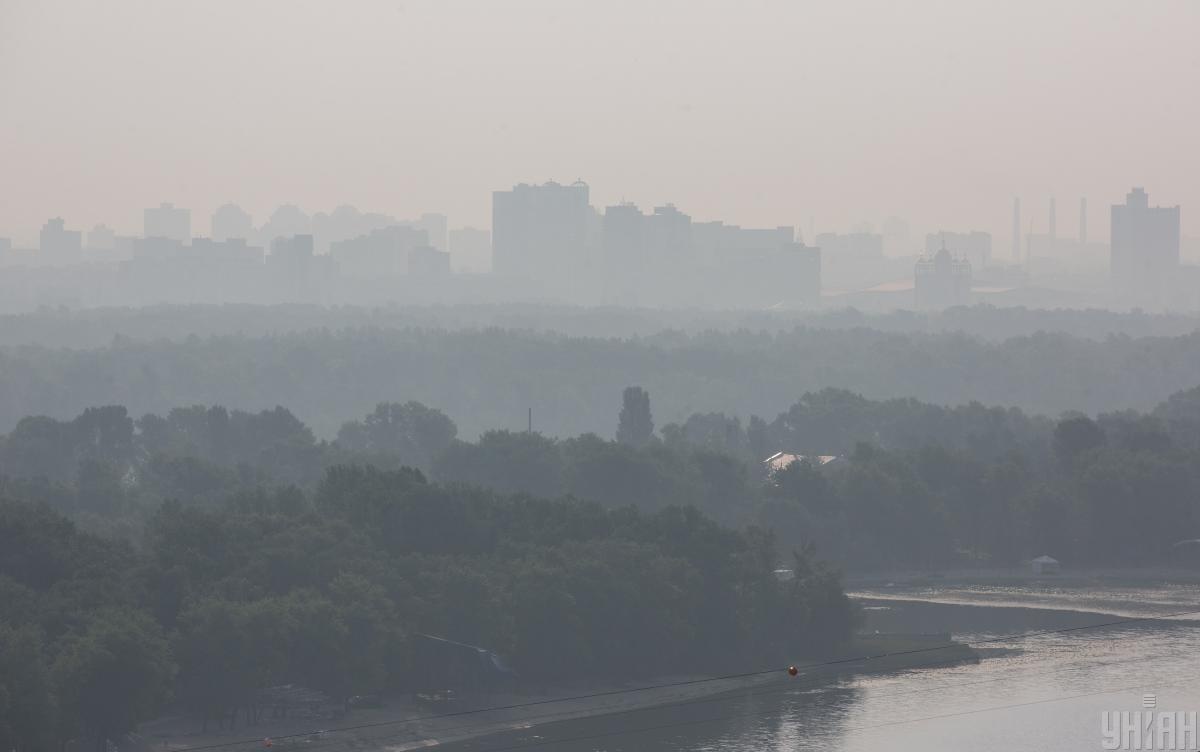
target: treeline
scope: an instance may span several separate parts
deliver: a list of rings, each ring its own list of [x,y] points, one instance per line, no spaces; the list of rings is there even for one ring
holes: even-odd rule
[[[869,329],[902,334],[955,332],[988,340],[1003,340],[1047,331],[1099,341],[1112,337],[1174,337],[1188,334],[1200,327],[1200,317],[1193,313],[1155,313],[1098,309],[1031,309],[1014,306],[999,308],[983,304],[937,311],[897,311],[890,313],[867,313],[852,308],[817,310],[720,310],[574,306],[543,303],[463,303],[451,305],[325,306],[306,304],[255,305],[251,304],[196,305],[166,304],[137,307],[75,309],[45,307],[26,313],[0,315],[0,348],[37,344],[52,348],[90,349],[108,346],[116,338],[145,341],[236,335],[258,338],[316,330],[339,331],[364,328],[417,329],[456,331],[488,328],[557,333],[572,337],[631,339],[671,331],[694,335],[710,331],[784,332],[800,327],[829,330]]]
[[[347,416],[363,414],[397,394],[448,411],[463,435],[474,438],[493,428],[523,430],[531,407],[535,429],[549,436],[612,435],[615,425],[610,399],[628,384],[640,384],[655,396],[655,412],[663,422],[681,423],[697,411],[714,411],[736,416],[771,415],[803,393],[836,386],[876,399],[911,397],[930,404],[953,405],[976,401],[1054,416],[1071,409],[1089,413],[1126,409],[1148,410],[1172,393],[1191,387],[1200,368],[1200,333],[1158,338],[1117,336],[1099,340],[1052,333],[1036,333],[995,341],[954,333],[887,332],[865,328],[804,328],[694,332],[670,331],[622,340],[509,329],[398,329],[364,327],[257,336],[238,334],[151,341],[116,339],[97,349],[69,350],[36,345],[0,348],[0,430],[11,430],[22,417],[35,413],[66,419],[93,405],[123,404],[134,414],[164,414],[178,405],[215,404],[252,411],[284,404],[323,438],[332,438]]]
[[[339,703],[356,694],[420,689],[418,634],[431,634],[487,647],[506,657],[522,681],[605,678],[779,664],[800,655],[821,655],[846,639],[857,619],[834,574],[798,550],[788,564],[796,576],[784,582],[773,573],[779,562],[769,533],[725,529],[691,509],[671,508],[652,514],[569,500],[551,501],[427,483],[421,472],[346,465],[330,468],[310,494],[294,488],[257,489],[205,506],[168,502],[153,512],[138,546],[84,532],[44,504],[0,499],[0,746],[22,752],[55,748],[74,738],[99,750],[167,707],[193,715],[198,722],[251,722],[266,710],[265,689],[289,684],[322,692]]]
[[[655,426],[650,392],[627,388],[623,406],[613,405],[616,441],[589,434],[562,440],[524,431],[488,431],[476,441],[462,441],[450,417],[418,403],[382,403],[361,419],[345,422],[334,441],[317,440],[309,428],[283,407],[257,413],[197,406],[132,419],[122,407],[91,408],[70,421],[28,417],[0,441],[0,492],[46,503],[88,528],[137,542],[146,521],[166,498],[190,507],[213,508],[231,496],[282,485],[312,493],[329,468],[350,463],[388,470],[415,467],[438,483],[546,498],[572,497],[614,509],[630,506],[652,513],[671,506],[692,507],[734,530],[754,526],[775,531],[781,558],[793,548],[813,544],[821,557],[855,570],[905,566],[1007,565],[1046,553],[1077,564],[1164,564],[1173,543],[1200,535],[1196,512],[1200,492],[1200,389],[1178,393],[1148,413],[1067,414],[1057,420],[973,403],[951,408],[905,399],[874,401],[840,389],[809,393],[776,418],[743,420],[720,413],[696,414],[681,422]],[[799,461],[780,473],[770,473],[762,460],[777,451],[840,458],[826,467]]]

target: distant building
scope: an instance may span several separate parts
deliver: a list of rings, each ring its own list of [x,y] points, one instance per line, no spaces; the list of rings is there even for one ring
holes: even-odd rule
[[[271,244],[270,262],[275,265],[285,266],[304,263],[314,256],[313,236],[306,234],[287,237],[276,237]]]
[[[783,452],[778,452],[765,459],[761,463],[769,475],[784,470],[791,465],[797,462],[808,462],[815,467],[823,467],[846,461],[839,455],[806,455]]]
[[[610,287],[625,288],[642,280],[648,271],[647,230],[646,218],[635,204],[623,203],[605,208],[602,221],[602,244],[604,261]]]
[[[590,210],[588,185],[580,181],[569,185],[550,182],[540,186],[521,184],[508,191],[493,191],[492,239],[493,243],[493,270],[499,274],[542,281],[560,281],[578,273],[586,254]]]
[[[492,269],[492,243],[490,231],[471,227],[465,227],[449,231],[448,236],[449,250],[455,271],[486,272]]]
[[[968,260],[953,256],[948,249],[942,247],[936,254],[922,256],[915,265],[914,276],[915,302],[919,308],[938,308],[969,303],[972,277],[972,267]]]
[[[226,203],[217,209],[212,215],[210,225],[211,240],[218,243],[239,238],[245,240],[251,239],[254,234],[253,221],[251,215],[240,207],[231,203]]]
[[[0,237],[0,253],[6,253],[12,250],[12,242],[10,238],[4,237]]]
[[[451,274],[450,254],[439,250],[432,246],[424,245],[408,250],[408,273],[413,276],[422,277],[447,277]]]
[[[381,276],[395,276],[405,273],[408,266],[410,254],[414,249],[429,245],[428,235],[425,230],[413,226],[393,225],[352,239],[331,243],[330,255],[335,259],[342,273],[347,276],[371,278]]]
[[[1127,196],[1125,204],[1112,206],[1111,213],[1110,269],[1114,291],[1143,298],[1161,295],[1173,282],[1180,263],[1180,207],[1150,207],[1145,190],[1136,186]]]
[[[646,246],[651,258],[652,265],[674,270],[680,265],[692,262],[692,218],[679,210],[671,203],[653,208],[653,213],[646,218]]]
[[[241,265],[249,267],[256,267],[264,264],[264,251],[262,247],[248,245],[244,238],[235,237],[220,241],[208,238],[195,238],[185,252],[186,257],[209,263],[225,265]]]
[[[1030,560],[1031,570],[1036,575],[1042,575],[1059,574],[1061,567],[1060,562],[1052,557],[1045,555]]]
[[[788,243],[781,247],[775,255],[773,263],[763,270],[775,283],[777,298],[786,301],[812,302],[819,299],[821,293],[823,250],[798,243]]]
[[[191,217],[190,210],[176,207],[170,203],[164,203],[156,208],[148,208],[144,210],[144,221],[143,236],[147,238],[165,238],[183,243],[189,242],[191,238]]]
[[[324,296],[326,287],[336,273],[336,261],[327,254],[318,256],[314,252],[314,237],[310,234],[299,234],[294,236],[276,237],[271,244],[271,252],[266,258],[266,269],[271,285],[280,299],[287,301],[320,301]]]
[[[39,248],[45,260],[54,263],[75,263],[81,259],[82,241],[82,233],[78,231],[66,230],[64,219],[54,218],[47,221],[40,232]]]
[[[185,246],[182,242],[176,239],[159,236],[150,236],[133,239],[132,257],[136,260],[155,260],[174,259],[180,256]]]
[[[435,213],[425,213],[417,220],[409,224],[414,227],[426,232],[428,239],[428,244],[439,251],[448,252],[448,220],[446,215]]]
[[[289,238],[311,234],[313,230],[313,223],[311,218],[299,207],[293,204],[286,204],[280,206],[272,213],[267,222],[259,231],[259,241],[268,247],[273,247],[274,240],[278,238]]]
[[[730,263],[739,264],[749,260],[765,260],[780,249],[795,242],[795,228],[784,226],[767,229],[745,228],[735,225],[728,225],[720,221],[692,223],[692,238],[697,258],[722,265]]]
[[[111,251],[115,249],[116,245],[116,236],[113,230],[102,224],[97,224],[87,235],[86,242],[86,246],[89,251]]]
[[[932,257],[944,246],[952,255],[965,259],[976,269],[982,269],[991,264],[992,238],[990,233],[979,231],[969,232],[940,232],[927,234],[925,241],[925,254]]]

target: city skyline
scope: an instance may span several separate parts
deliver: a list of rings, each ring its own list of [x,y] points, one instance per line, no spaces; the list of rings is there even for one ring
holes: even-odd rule
[[[1197,152],[1186,148],[1200,103],[1184,95],[1200,61],[1188,19],[1200,16],[1195,4],[1130,5],[1074,2],[1047,5],[930,4],[919,6],[760,3],[740,10],[710,3],[612,4],[525,2],[501,6],[419,2],[357,5],[347,10],[297,3],[286,7],[212,3],[201,8],[142,2],[102,5],[0,2],[0,95],[10,115],[0,125],[0,160],[24,180],[7,184],[0,202],[0,232],[28,246],[47,217],[62,216],[79,229],[104,223],[124,233],[138,226],[141,210],[167,200],[203,216],[230,200],[261,218],[282,202],[324,211],[345,203],[399,216],[444,211],[457,225],[486,226],[491,192],[519,182],[588,180],[598,207],[630,200],[645,208],[672,202],[696,216],[756,227],[783,224],[845,233],[864,218],[878,226],[890,215],[907,219],[917,237],[939,228],[990,230],[998,248],[1007,247],[1011,201],[1019,195],[1036,232],[1045,232],[1045,205],[1055,196],[1065,209],[1084,196],[1097,207],[1117,203],[1128,185],[1144,185],[1181,206],[1200,204]],[[1090,213],[1089,238],[1108,238],[1103,212]],[[1185,212],[1182,232],[1194,237],[1200,230]],[[1061,41],[1082,25],[1069,51]]]
[[[888,237],[888,223],[899,221],[908,231],[908,245],[902,253],[884,246],[884,256],[903,257],[920,255],[929,251],[927,235],[988,233],[1000,248],[1010,246],[1014,238],[1012,230],[1004,231],[1002,226],[1021,227],[1017,238],[1023,250],[1030,235],[1076,240],[1082,236],[1084,242],[1107,244],[1109,240],[1109,222],[1107,213],[1087,213],[1088,196],[1068,197],[1079,201],[1077,210],[1068,202],[1067,211],[1079,211],[1066,222],[1067,231],[1050,234],[1055,221],[1057,196],[1050,195],[1038,202],[1026,196],[1010,196],[1009,213],[1014,199],[1018,204],[1017,215],[990,226],[962,226],[932,218],[927,225],[912,225],[905,216],[861,217],[844,226],[834,227],[823,225],[812,216],[790,222],[762,222],[764,226],[793,228],[804,243],[815,246],[820,235],[849,235],[867,232]],[[52,212],[39,219],[31,235],[27,238],[0,225],[0,236],[12,240],[14,248],[37,248],[39,230],[50,220],[65,219],[67,228],[87,233],[97,228],[126,237],[149,236],[144,231],[146,213],[170,208],[189,212],[192,218],[189,237],[224,239],[226,233],[214,227],[213,220],[220,214],[217,224],[231,221],[230,213],[250,231],[257,233],[266,229],[276,212],[301,213],[309,222],[320,215],[326,219],[348,210],[360,217],[378,220],[381,226],[419,223],[428,217],[440,217],[449,224],[441,231],[482,229],[492,227],[492,212],[479,223],[463,221],[432,208],[425,211],[364,209],[346,201],[323,207],[311,207],[287,201],[272,205],[263,213],[253,212],[237,201],[226,200],[216,203],[208,211],[162,199],[125,214],[136,217],[136,222],[121,224],[103,216],[92,222],[77,221],[63,212]],[[591,198],[588,204],[602,213],[607,206],[632,206],[647,212],[665,206],[687,209],[685,205],[669,198],[649,203],[627,199],[623,191],[620,199],[609,202]],[[584,178],[568,181],[549,178],[543,181],[520,181],[488,192],[489,197],[516,187],[577,182],[587,186],[589,194],[595,196],[594,186]],[[712,216],[695,216],[695,220],[747,226],[736,218],[719,213]],[[1129,187],[1112,190],[1112,198],[1099,201],[1101,206],[1121,204]],[[1010,253],[998,253],[991,258],[997,263],[1016,261]],[[1196,237],[1188,234],[1185,211],[1182,222],[1183,237]],[[1140,183],[1131,183],[1135,187],[1145,187]]]

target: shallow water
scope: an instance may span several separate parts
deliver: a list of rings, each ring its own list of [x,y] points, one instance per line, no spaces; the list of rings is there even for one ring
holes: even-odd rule
[[[1102,749],[1101,716],[1104,711],[1143,711],[1143,694],[1154,693],[1157,711],[1200,711],[1200,619],[1157,620],[1089,628],[1134,616],[1155,616],[1200,607],[1200,592],[1192,586],[1135,589],[1055,590],[1051,587],[947,588],[862,593],[871,628],[886,631],[951,631],[955,638],[1005,649],[977,664],[935,667],[890,674],[821,682],[799,679],[785,687],[611,717],[570,721],[447,747],[457,752],[530,748],[571,752],[630,752],[659,749],[683,752],[786,750],[929,752],[972,750],[1049,750],[1064,752]],[[1012,639],[996,639],[1020,632],[1057,629],[1069,631]]]

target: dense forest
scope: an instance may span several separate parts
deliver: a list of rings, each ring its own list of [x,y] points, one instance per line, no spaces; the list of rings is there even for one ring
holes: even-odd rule
[[[521,681],[542,681],[586,674],[596,680],[684,670],[726,670],[735,665],[781,665],[798,655],[819,655],[845,640],[857,618],[833,573],[798,550],[789,561],[795,577],[779,580],[774,542],[762,531],[735,532],[706,519],[693,509],[670,508],[651,514],[568,500],[552,501],[430,484],[419,471],[340,466],[329,468],[310,494],[290,486],[242,492],[206,505],[167,501],[152,512],[136,545],[85,532],[45,504],[0,499],[0,745],[20,752],[52,748],[72,738],[101,749],[170,705],[203,721],[237,722],[263,713],[268,689],[286,684],[311,688],[343,702],[353,695],[415,689],[416,636],[428,633],[485,646],[508,658]]]
[[[1035,333],[995,341],[957,333],[907,333],[855,328],[670,332],[623,340],[511,329],[435,329],[362,327],[256,336],[236,334],[154,341],[118,338],[96,349],[61,349],[35,344],[0,348],[0,430],[11,430],[23,416],[42,414],[65,420],[92,405],[122,404],[135,414],[166,412],[180,405],[202,404],[256,411],[283,403],[320,436],[331,439],[347,416],[362,414],[397,395],[443,409],[471,439],[493,429],[524,429],[530,407],[536,431],[563,438],[591,432],[610,436],[616,425],[609,401],[627,384],[640,384],[655,395],[655,411],[664,422],[684,422],[692,413],[714,411],[741,416],[773,414],[806,392],[836,386],[876,399],[910,396],[933,404],[956,405],[977,401],[1055,416],[1070,409],[1091,413],[1127,409],[1148,410],[1174,392],[1194,386],[1200,367],[1200,334],[1096,340],[1057,333]]]
[[[877,401],[840,389],[809,393],[771,420],[700,412],[679,423],[655,426],[651,392],[635,386],[611,401],[615,439],[589,433],[561,440],[531,431],[490,430],[474,441],[460,439],[455,422],[439,410],[415,402],[381,403],[363,417],[343,422],[334,440],[323,440],[283,406],[255,413],[194,405],[134,419],[123,406],[91,407],[70,421],[28,416],[0,441],[0,491],[13,498],[43,502],[89,530],[135,543],[164,499],[191,508],[214,509],[235,495],[282,487],[312,495],[333,467],[356,464],[391,472],[411,467],[439,484],[550,499],[571,498],[653,514],[670,507],[694,507],[710,519],[734,529],[757,527],[775,531],[779,556],[809,544],[825,559],[856,571],[884,567],[1010,564],[1046,552],[1078,563],[1161,564],[1171,543],[1199,535],[1200,389],[1177,393],[1148,413],[1065,414],[1055,419],[974,403],[952,408],[906,399]],[[772,473],[761,460],[777,452],[839,457],[826,468],[801,460]]]

